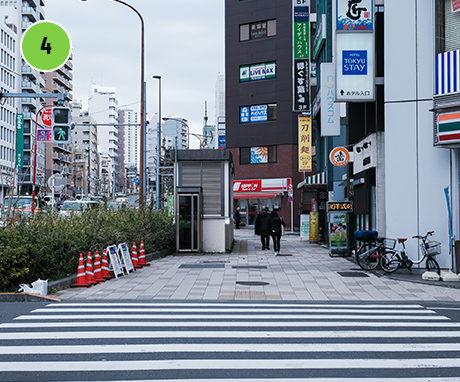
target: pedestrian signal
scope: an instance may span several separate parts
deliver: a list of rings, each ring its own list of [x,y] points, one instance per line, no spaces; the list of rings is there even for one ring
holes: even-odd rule
[[[71,143],[71,112],[70,108],[66,107],[53,107],[52,110],[52,119],[51,117],[52,125],[52,143]]]

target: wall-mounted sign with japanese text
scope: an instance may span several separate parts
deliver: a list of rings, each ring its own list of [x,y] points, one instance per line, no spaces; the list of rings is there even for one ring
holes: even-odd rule
[[[460,11],[460,0],[451,0],[451,8],[452,12],[456,12]]]
[[[294,103],[293,107],[294,111],[310,111],[310,98],[309,65],[309,60],[295,60],[294,63]]]
[[[355,32],[366,31],[371,31],[374,29],[373,20],[373,16],[374,12],[373,7],[373,0],[336,0],[336,13],[337,17],[336,28],[337,31]]]
[[[327,32],[326,27],[326,15],[322,14],[317,23],[317,27],[313,42],[313,59],[316,60],[318,55],[321,50],[322,46],[324,46],[326,39]]]
[[[321,136],[340,136],[340,104],[335,102],[335,72],[333,63],[321,63],[321,76],[320,80],[321,102]]]
[[[312,136],[311,131],[311,115],[299,115],[298,118],[298,134],[299,132],[298,149],[299,171],[310,172],[312,171],[312,162],[311,139]]]
[[[329,202],[327,206],[329,212],[330,211],[334,211],[339,212],[337,211],[344,212],[353,212],[353,202],[349,201],[350,202]]]
[[[293,23],[294,29],[293,33],[294,53],[294,59],[309,59],[309,43],[310,39],[309,22],[309,0],[293,0]]]
[[[24,114],[17,114],[16,117],[16,167],[19,168],[23,168],[24,160],[23,162],[24,152]]]

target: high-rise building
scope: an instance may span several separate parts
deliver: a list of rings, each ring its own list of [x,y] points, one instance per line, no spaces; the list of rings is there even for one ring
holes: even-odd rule
[[[72,132],[72,144],[74,160],[72,166],[72,173],[71,180],[74,182],[72,187],[74,196],[79,193],[83,195],[93,196],[97,194],[100,184],[100,178],[98,168],[97,141],[97,122],[90,116],[88,111],[83,110],[81,103],[75,101],[71,103],[72,113],[72,121],[76,124]]]
[[[118,102],[116,96],[116,89],[113,87],[105,87],[93,84],[91,87],[91,93],[88,101],[89,113],[96,122],[98,126],[97,133],[97,138],[99,149],[99,154],[107,154],[111,159],[110,163],[112,167],[110,174],[115,176],[115,188],[117,191],[121,189],[121,184],[120,171],[122,171],[119,161],[119,150],[118,123]]]
[[[292,2],[284,0],[253,0],[249,1],[225,0],[225,83],[226,99],[225,112],[226,134],[226,147],[231,150],[235,167],[234,182],[234,192],[235,204],[239,205],[243,221],[247,224],[253,225],[258,211],[264,206],[281,214],[290,229],[299,227],[298,207],[300,202],[300,191],[289,188],[303,180],[298,166],[297,151],[297,117],[300,111],[294,107],[296,99],[293,82],[293,29]],[[302,102],[308,104],[308,98]]]
[[[0,200],[3,200],[5,195],[14,190],[15,184],[15,171],[16,165],[24,167],[24,159],[22,155],[16,159],[16,151],[15,142],[17,141],[16,132],[17,123],[23,125],[23,115],[16,114],[16,109],[19,104],[19,100],[14,98],[8,98],[0,102]],[[19,40],[20,36],[16,24],[11,24],[7,17],[0,19],[0,47],[1,51],[0,62],[0,91],[7,93],[18,92],[18,88],[20,81],[20,75],[18,72],[18,60],[16,56],[16,52],[19,46]],[[18,130],[19,144],[23,141],[24,129]],[[22,154],[22,148],[17,152]],[[0,7],[1,12],[4,7]]]
[[[18,1],[0,1],[0,13],[2,16],[2,25],[11,25],[11,29],[17,37],[12,49],[7,54],[5,49],[2,58],[2,65],[13,67],[17,83],[15,87],[15,93],[30,93],[30,95],[41,93],[41,87],[44,86],[44,81],[39,71],[32,68],[21,58],[20,44],[21,38],[26,29],[31,25],[38,21],[45,19],[44,10],[44,0]],[[35,123],[35,116],[42,106],[39,98],[33,97],[21,97],[16,103],[19,113],[24,116],[24,144],[20,149],[23,160],[23,166],[17,169],[16,191],[23,194],[32,192],[33,175],[34,141],[36,128]],[[38,141],[36,154],[37,164],[36,163],[37,174],[43,174],[45,170],[45,143]],[[36,182],[37,187],[36,190],[43,190],[45,185],[43,176],[39,176]],[[42,123],[39,119],[38,124]]]
[[[162,135],[167,143],[165,148],[167,149],[174,148],[176,143],[176,137],[177,139],[177,149],[185,149],[189,147],[189,138],[187,127],[185,124],[187,120],[183,118],[178,117],[176,118],[167,119],[162,122]]]

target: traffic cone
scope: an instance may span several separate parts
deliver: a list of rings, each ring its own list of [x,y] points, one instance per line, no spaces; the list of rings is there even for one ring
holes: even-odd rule
[[[142,267],[139,263],[139,261],[137,253],[136,245],[137,244],[133,243],[132,255],[131,257],[134,268],[137,269],[142,268]]]
[[[139,254],[139,264],[142,266],[150,266],[150,263],[146,263],[145,254],[144,244],[142,240]]]
[[[106,249],[103,250],[102,259],[102,263],[101,270],[102,276],[104,280],[108,280],[112,278],[109,271],[109,266],[107,257],[106,253]]]
[[[76,284],[71,285],[71,288],[87,288],[93,285],[87,283],[86,278],[85,266],[84,263],[83,255],[81,252],[79,259],[79,263],[78,267]]]
[[[94,278],[95,282],[104,282],[105,280],[102,276],[102,272],[100,258],[99,252],[96,250],[95,254],[94,265]]]
[[[92,262],[92,257],[91,252],[88,252],[86,267],[86,280],[87,284],[91,284],[92,285],[96,284],[96,282],[94,279],[93,267]]]

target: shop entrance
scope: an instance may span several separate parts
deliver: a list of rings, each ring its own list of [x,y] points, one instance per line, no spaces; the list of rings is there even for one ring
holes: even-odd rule
[[[201,193],[178,193],[177,195],[176,238],[177,252],[201,252]]]

